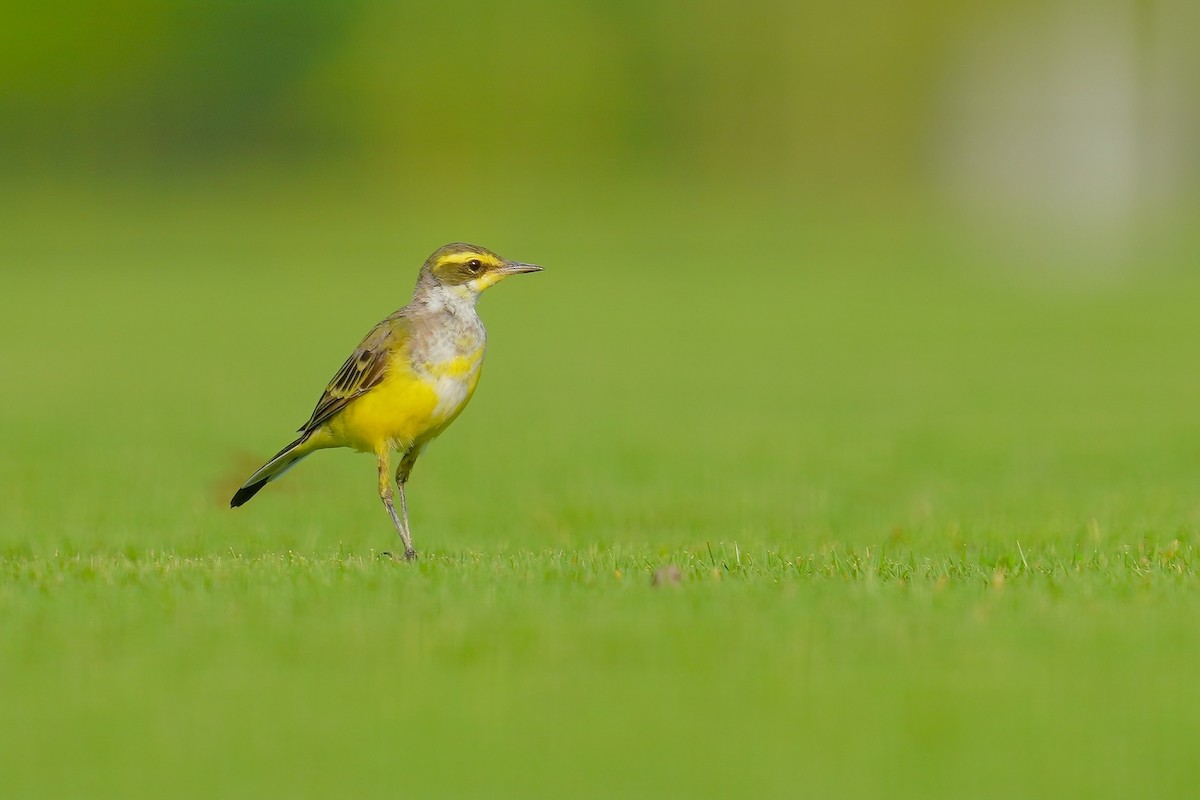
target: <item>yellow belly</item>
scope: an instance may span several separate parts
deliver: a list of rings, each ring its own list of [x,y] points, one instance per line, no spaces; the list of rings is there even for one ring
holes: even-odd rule
[[[401,451],[433,438],[460,413],[473,393],[479,378],[479,358],[457,358],[435,368],[430,374],[420,375],[409,369],[392,368],[382,382],[352,402],[325,425],[324,439],[329,447],[345,446],[364,452],[377,452],[386,448]]]

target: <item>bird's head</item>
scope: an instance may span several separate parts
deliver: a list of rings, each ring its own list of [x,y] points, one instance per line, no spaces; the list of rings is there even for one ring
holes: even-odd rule
[[[429,281],[455,294],[472,298],[477,297],[481,292],[511,275],[541,271],[541,266],[526,263],[506,260],[486,248],[464,243],[453,243],[441,247],[428,258],[421,271],[422,282]]]

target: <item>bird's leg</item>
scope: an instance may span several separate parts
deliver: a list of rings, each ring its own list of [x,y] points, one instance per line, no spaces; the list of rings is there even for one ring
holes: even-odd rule
[[[412,447],[403,456],[395,474],[395,481],[399,495],[403,526],[401,535],[406,545],[405,559],[411,559],[417,556],[411,545],[411,538],[408,525],[408,515],[405,489],[406,483],[420,451],[417,447]]]
[[[390,460],[388,451],[384,450],[376,454],[379,473],[379,491],[380,497],[396,528],[405,548],[404,560],[412,560],[416,558],[416,553],[413,548],[407,524],[407,515],[403,492],[401,487],[401,506],[405,511],[403,518],[397,514],[393,501],[393,494],[390,482]]]

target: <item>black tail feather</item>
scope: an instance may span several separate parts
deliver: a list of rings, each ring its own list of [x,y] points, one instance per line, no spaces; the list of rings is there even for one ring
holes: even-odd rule
[[[268,483],[269,478],[263,478],[257,482],[243,486],[237,490],[230,502],[230,507],[235,508],[241,506],[250,499]]]
[[[269,482],[279,477],[285,473],[297,462],[307,455],[309,451],[303,451],[297,454],[292,454],[294,450],[303,444],[309,434],[305,434],[282,449],[269,461],[254,474],[234,495],[230,503],[231,508],[239,507],[249,500]]]

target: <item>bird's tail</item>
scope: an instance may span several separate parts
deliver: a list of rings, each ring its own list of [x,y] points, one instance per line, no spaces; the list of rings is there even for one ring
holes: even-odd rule
[[[310,445],[308,432],[285,447],[252,475],[246,481],[233,496],[230,503],[231,508],[239,507],[249,500],[268,483],[280,477],[311,452],[314,448]]]

